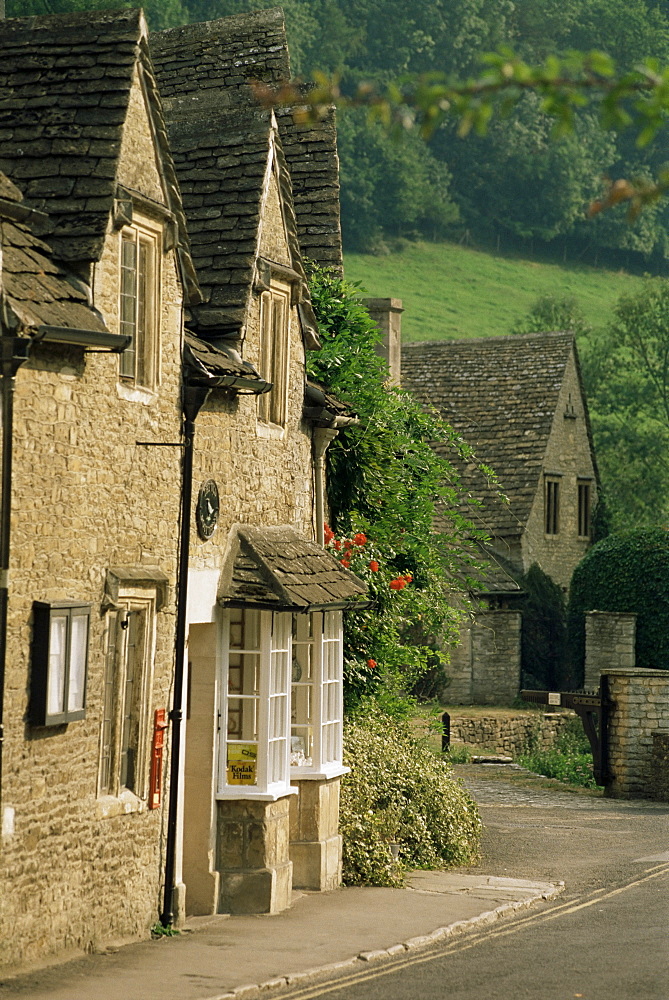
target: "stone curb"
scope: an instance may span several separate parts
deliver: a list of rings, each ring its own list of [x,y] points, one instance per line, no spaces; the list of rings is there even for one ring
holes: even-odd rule
[[[304,980],[333,973],[362,964],[367,964],[396,957],[407,952],[425,948],[444,938],[452,937],[479,926],[491,924],[506,915],[528,908],[540,900],[552,900],[564,891],[565,882],[552,883],[552,888],[545,892],[532,895],[518,901],[505,903],[492,910],[486,911],[475,917],[438,928],[429,934],[411,938],[404,942],[393,945],[388,948],[363,952],[349,959],[274,978],[260,983],[240,985],[224,993],[203,998],[203,1000],[239,1000],[245,996],[282,987],[294,985]]]

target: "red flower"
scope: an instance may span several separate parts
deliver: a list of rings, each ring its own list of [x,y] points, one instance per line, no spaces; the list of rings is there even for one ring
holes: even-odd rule
[[[350,566],[350,558],[344,557],[341,561],[341,565],[345,567],[345,568],[349,568]]]
[[[367,660],[367,664],[368,668],[372,669],[376,667],[377,666],[377,662],[373,659],[372,660],[371,658]]]
[[[331,529],[327,523],[324,526],[324,542],[327,546],[334,538],[334,533]]]
[[[405,574],[403,578],[407,583],[411,583],[413,579],[412,574],[408,573],[410,574]]]
[[[353,537],[353,542],[358,546],[363,546],[367,543],[367,539],[364,533],[358,533]]]
[[[344,543],[344,549],[348,551],[352,549],[353,547],[353,542],[347,539]]]
[[[341,543],[338,539],[334,539],[334,547],[338,552],[341,548]]]
[[[375,560],[371,560],[369,563],[369,567],[372,572],[377,572],[379,569],[379,563]]]
[[[390,589],[398,591],[402,589],[407,585],[407,581],[402,577],[398,577],[390,581],[389,585]]]

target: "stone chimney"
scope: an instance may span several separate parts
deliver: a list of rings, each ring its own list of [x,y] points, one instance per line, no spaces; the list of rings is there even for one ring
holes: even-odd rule
[[[364,304],[383,335],[383,341],[377,345],[377,352],[388,364],[390,382],[395,385],[400,385],[401,361],[401,315],[403,311],[402,300],[393,298],[369,298],[363,300]]]

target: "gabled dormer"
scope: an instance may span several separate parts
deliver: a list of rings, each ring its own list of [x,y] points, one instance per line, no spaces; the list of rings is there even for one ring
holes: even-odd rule
[[[43,232],[58,259],[79,275],[111,332],[129,338],[130,347],[119,358],[117,374],[120,388],[152,393],[161,382],[161,329],[170,324],[169,311],[200,298],[189,254],[184,217],[148,50],[146,22],[141,11],[120,10],[5,20],[0,41],[0,83],[3,92],[0,163],[21,189],[28,207],[46,214]],[[170,287],[170,270],[176,275],[176,287]]]

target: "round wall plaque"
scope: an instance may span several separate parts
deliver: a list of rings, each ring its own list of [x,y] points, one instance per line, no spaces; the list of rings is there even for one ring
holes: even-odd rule
[[[200,486],[196,509],[196,520],[199,536],[206,541],[212,536],[217,524],[220,506],[218,489],[215,481],[209,480]]]

